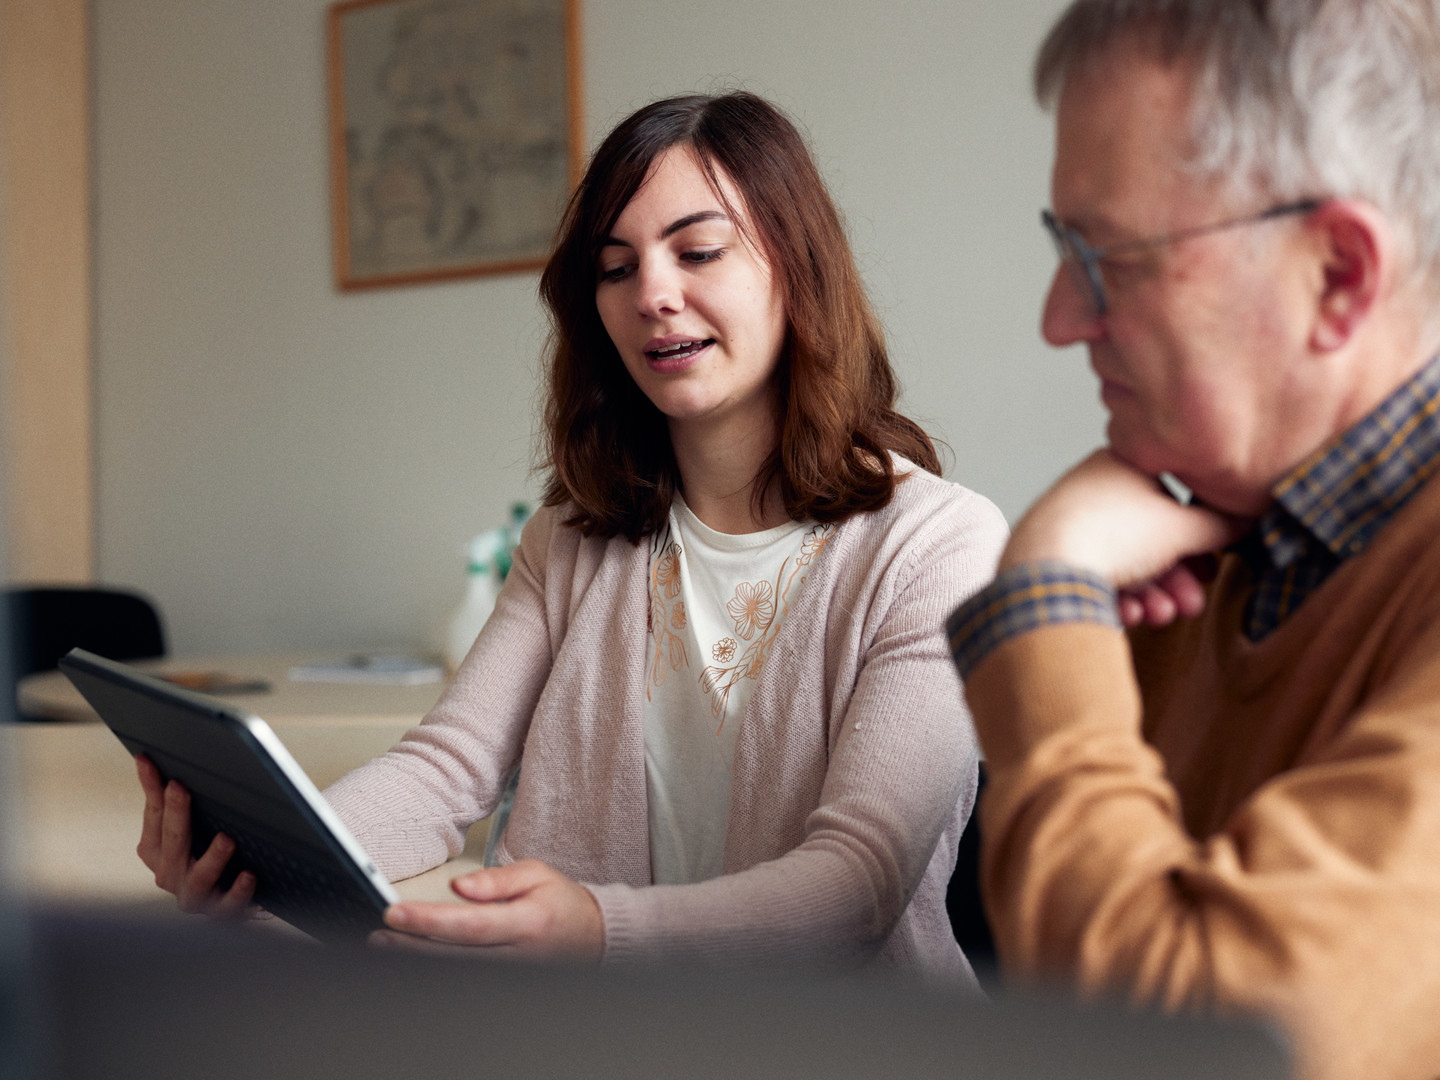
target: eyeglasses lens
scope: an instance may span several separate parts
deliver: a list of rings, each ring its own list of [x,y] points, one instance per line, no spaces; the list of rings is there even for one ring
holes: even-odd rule
[[[1076,286],[1089,303],[1093,312],[1098,315],[1105,314],[1106,302],[1102,283],[1099,279],[1099,269],[1091,257],[1088,246],[1073,230],[1062,224],[1049,212],[1045,210],[1042,214],[1042,220],[1055,245],[1058,256],[1067,267]]]

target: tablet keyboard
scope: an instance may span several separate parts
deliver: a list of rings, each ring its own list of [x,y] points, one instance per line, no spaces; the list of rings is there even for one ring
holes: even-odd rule
[[[314,859],[297,858],[287,847],[273,839],[270,830],[251,819],[242,819],[208,806],[195,812],[209,829],[231,836],[238,850],[232,861],[237,870],[250,869],[258,879],[254,900],[269,911],[322,941],[359,941],[382,925],[383,900],[377,898],[372,906],[357,899],[354,882],[330,870],[324,853],[317,851]]]

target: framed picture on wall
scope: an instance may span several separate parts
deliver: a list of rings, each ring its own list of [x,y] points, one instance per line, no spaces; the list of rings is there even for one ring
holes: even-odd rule
[[[357,289],[530,269],[544,265],[565,202],[581,168],[578,0],[346,0],[329,7],[328,26],[332,198],[335,274],[340,289]]]

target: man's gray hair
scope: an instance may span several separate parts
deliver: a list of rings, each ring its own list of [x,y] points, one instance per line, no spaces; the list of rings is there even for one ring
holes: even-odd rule
[[[1033,74],[1037,98],[1052,107],[1069,73],[1124,39],[1158,49],[1163,61],[1194,63],[1196,83],[1193,122],[1196,173],[1281,200],[1304,197],[1358,197],[1373,203],[1402,228],[1417,270],[1433,288],[1440,285],[1440,0],[1076,0],[1057,22],[1040,49]]]

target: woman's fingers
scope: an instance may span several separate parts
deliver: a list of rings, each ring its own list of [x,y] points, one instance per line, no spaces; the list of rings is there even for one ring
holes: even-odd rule
[[[146,866],[158,874],[159,869],[164,812],[164,784],[157,769],[147,758],[142,755],[135,758],[138,776],[145,795],[145,805],[142,822],[142,835],[137,846],[137,853]]]
[[[463,945],[506,949],[530,955],[598,959],[603,949],[603,918],[591,892],[543,863],[529,859],[509,866],[478,871],[454,879],[452,889],[469,903],[437,903],[409,902],[393,906],[386,913],[387,926],[411,934]]]
[[[523,930],[529,920],[510,905],[462,903],[407,902],[390,907],[386,914],[386,923],[392,928],[413,935],[469,946],[492,946],[516,944],[524,935]]]
[[[191,859],[190,798],[188,791],[176,782],[172,781],[164,788],[159,858],[159,865],[156,869],[157,883],[166,890],[178,895]]]
[[[564,882],[573,884],[561,874],[539,860],[525,859],[508,865],[481,869],[454,878],[451,882],[451,890],[465,899],[478,902],[491,902],[512,900],[542,886]]]
[[[226,834],[217,834],[200,858],[193,860],[179,875],[177,887],[174,891],[180,908],[188,913],[203,914],[222,919],[236,919],[247,915],[257,885],[255,877],[250,871],[241,871],[225,892],[219,892],[219,881],[236,849],[234,841]]]
[[[142,755],[136,758],[137,772],[146,800],[137,854],[152,872],[159,887],[175,895],[180,909],[190,913],[202,913],[221,918],[238,918],[247,915],[257,883],[252,873],[243,871],[223,894],[218,889],[218,884],[235,850],[235,844],[227,835],[217,835],[198,859],[191,858],[192,834],[190,820],[191,799],[185,788],[176,782],[165,783],[155,765]]]
[[[248,917],[251,913],[251,905],[256,885],[256,877],[249,871],[242,871],[236,878],[229,891],[213,902],[207,913],[219,919],[236,920]]]
[[[193,913],[205,913],[216,905],[216,886],[235,848],[234,842],[227,836],[218,833],[212,840],[205,852],[179,873],[175,894],[182,910]]]

